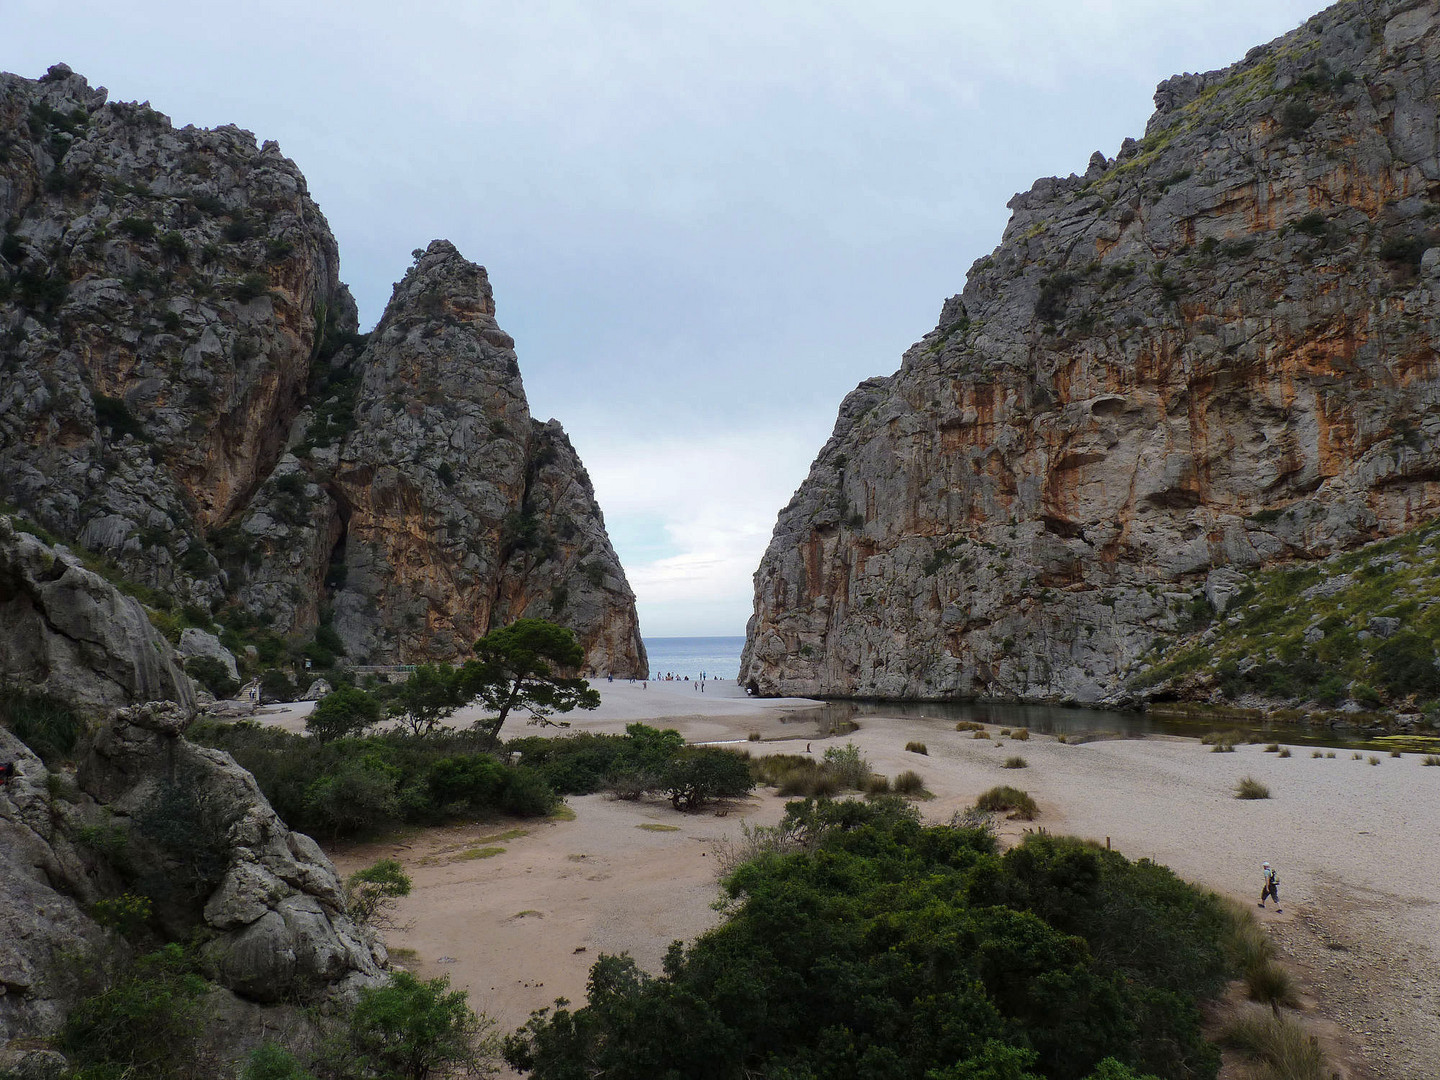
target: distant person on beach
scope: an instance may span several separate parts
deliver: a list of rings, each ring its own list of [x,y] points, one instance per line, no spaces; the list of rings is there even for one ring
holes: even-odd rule
[[[1266,897],[1275,899],[1277,912],[1284,910],[1279,907],[1278,891],[1278,875],[1268,862],[1264,862],[1262,869],[1263,878],[1262,883],[1262,892],[1258,906],[1265,907]]]

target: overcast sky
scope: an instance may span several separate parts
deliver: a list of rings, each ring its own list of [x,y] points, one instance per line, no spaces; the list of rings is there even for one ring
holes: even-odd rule
[[[652,0],[519,0],[436,3],[202,3],[2,0],[0,67],[34,78],[62,59],[119,100],[146,100],[180,124],[236,124],[277,142],[299,165],[339,241],[343,270],[368,330],[419,246],[443,236],[490,271],[501,325],[514,336],[533,415],[560,418],[592,475],[613,541],[637,594],[645,636],[742,634],[752,603],[751,578],[777,517],[831,430],[840,399],[862,379],[895,371],[903,350],[933,327],[943,299],[961,290],[968,267],[998,244],[1011,196],[1041,176],[1083,172],[1094,149],[1113,156],[1124,137],[1142,135],[1155,84],[1173,73],[1224,67],[1323,8],[1319,0]]]

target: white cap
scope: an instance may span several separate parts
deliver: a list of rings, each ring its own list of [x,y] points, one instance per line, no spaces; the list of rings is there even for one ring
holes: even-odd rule
[[[1269,869],[1271,865],[1267,862],[1266,862],[1262,864],[1262,868]]]

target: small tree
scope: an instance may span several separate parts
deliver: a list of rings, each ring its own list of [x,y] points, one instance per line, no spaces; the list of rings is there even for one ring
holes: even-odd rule
[[[753,790],[755,782],[750,773],[748,760],[731,751],[696,746],[680,752],[667,767],[660,783],[676,809],[696,809],[712,799],[745,795]]]
[[[537,619],[521,619],[510,625],[490,632],[474,644],[477,660],[466,665],[466,682],[475,689],[486,706],[497,711],[495,718],[482,722],[490,749],[496,745],[501,728],[512,709],[521,708],[530,714],[532,724],[561,726],[548,718],[555,713],[567,713],[576,708],[595,709],[601,701],[598,693],[582,678],[564,676],[563,671],[580,667],[585,654],[571,630]]]
[[[447,977],[422,982],[406,971],[397,971],[387,986],[363,989],[349,1022],[337,1072],[341,1075],[375,1076],[395,1080],[420,1080],[460,1072],[489,1074],[495,1055],[494,1038],[488,1034],[494,1021],[476,1015],[468,1006],[465,991],[450,991]]]
[[[448,665],[427,665],[419,665],[398,688],[390,707],[390,715],[399,718],[414,736],[425,736],[433,733],[440,723],[473,699],[476,692],[468,669],[456,669]]]
[[[326,695],[315,707],[306,719],[306,731],[322,741],[358,735],[380,719],[381,711],[379,702],[369,693],[354,687],[341,687]]]
[[[370,866],[354,873],[346,879],[344,888],[347,910],[352,920],[379,930],[392,930],[400,928],[394,918],[394,911],[399,899],[411,893],[412,883],[399,861],[394,859],[383,859]]]

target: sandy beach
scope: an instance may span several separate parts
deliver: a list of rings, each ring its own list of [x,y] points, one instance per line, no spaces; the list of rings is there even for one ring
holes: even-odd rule
[[[1283,913],[1258,909],[1315,1002],[1316,1019],[1343,1043],[1340,1065],[1347,1077],[1409,1078],[1432,1075],[1440,1053],[1440,866],[1433,849],[1440,827],[1440,768],[1425,768],[1419,755],[1355,759],[1347,749],[1316,759],[1307,746],[1285,759],[1252,744],[1221,755],[1193,740],[1166,737],[1062,743],[1049,736],[978,739],[938,719],[865,717],[859,730],[833,740],[855,742],[880,774],[916,770],[935,797],[919,804],[927,821],[944,822],[993,785],[1008,783],[1031,792],[1042,810],[1033,826],[1108,842],[1130,858],[1151,858],[1188,879],[1254,905],[1262,860],[1280,870]],[[671,940],[689,940],[716,923],[716,844],[739,835],[740,824],[778,821],[785,800],[763,788],[751,798],[696,814],[677,813],[663,800],[628,804],[597,795],[567,799],[568,813],[546,822],[507,821],[422,831],[402,840],[352,847],[333,853],[343,872],[390,855],[402,859],[416,886],[399,911],[405,928],[386,936],[401,963],[428,977],[445,973],[506,1031],[558,997],[582,1003],[588,969],[601,952],[628,952],[654,972]],[[709,683],[703,696],[685,683],[601,683],[602,707],[570,716],[573,731],[619,731],[635,720],[678,729],[691,742],[735,742],[753,754],[822,752],[830,744],[812,720],[794,716],[813,701],[748,699],[734,684]],[[1271,788],[1269,800],[1237,801],[1232,790],[1241,776],[1252,776]],[[289,727],[303,726],[303,713],[287,709],[261,718]],[[511,719],[505,738],[537,730]],[[1004,759],[1019,754],[1029,767],[1005,770]],[[1024,826],[1006,821],[1001,836],[1017,837]],[[926,756],[904,750],[912,739],[927,744]]]

